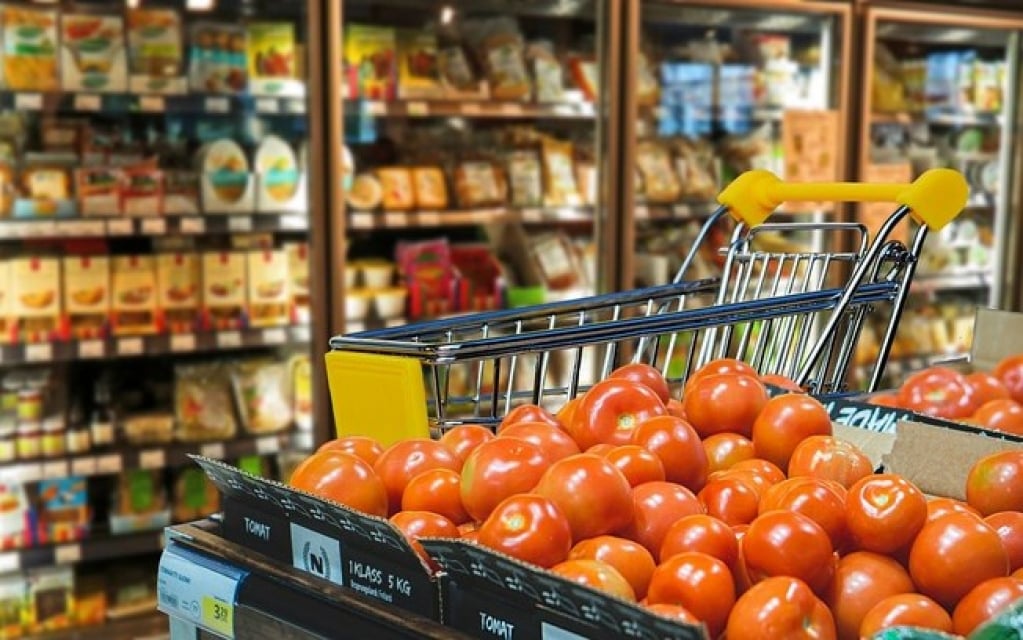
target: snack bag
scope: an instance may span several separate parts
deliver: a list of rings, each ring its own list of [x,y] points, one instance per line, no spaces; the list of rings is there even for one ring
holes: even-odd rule
[[[175,411],[177,423],[176,439],[183,442],[194,442],[226,439],[234,436],[237,430],[230,388],[229,373],[225,366],[217,363],[178,365],[175,370]]]
[[[490,86],[491,96],[497,100],[525,100],[531,95],[531,84],[525,60],[525,45],[516,20],[509,17],[498,17],[465,24],[465,31],[486,73]]]

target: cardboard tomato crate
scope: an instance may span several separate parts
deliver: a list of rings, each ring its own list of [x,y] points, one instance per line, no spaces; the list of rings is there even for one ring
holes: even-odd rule
[[[222,462],[200,457],[193,457],[221,492],[223,515],[223,535],[226,539],[272,559],[366,597],[439,621],[443,610],[441,599],[445,575],[431,570],[415,552],[401,532],[385,519],[366,515],[276,482],[257,477]]]

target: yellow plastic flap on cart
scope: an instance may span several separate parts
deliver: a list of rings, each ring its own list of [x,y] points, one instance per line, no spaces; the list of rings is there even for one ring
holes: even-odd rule
[[[742,173],[719,194],[718,202],[728,208],[733,217],[751,226],[762,224],[778,206],[785,202],[890,202],[908,207],[917,221],[933,230],[939,230],[956,217],[965,206],[968,199],[969,186],[960,172],[950,169],[933,169],[925,172],[910,184],[824,183],[787,183],[768,171],[755,170]]]
[[[426,396],[421,364],[414,359],[394,356],[337,351],[326,353],[326,372],[338,437],[357,435],[373,437],[386,447],[395,442],[408,439],[429,437],[429,428]]]

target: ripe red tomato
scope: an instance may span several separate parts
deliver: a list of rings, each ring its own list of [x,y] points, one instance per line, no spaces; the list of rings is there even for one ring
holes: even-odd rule
[[[738,554],[738,543],[734,530],[722,521],[709,515],[695,514],[678,519],[667,531],[662,542],[659,558],[660,562],[664,562],[677,554],[691,551],[700,552],[718,558],[730,568],[734,567]]]
[[[1023,403],[1023,354],[1016,354],[1005,357],[997,364],[993,372],[1007,390],[1012,398],[1018,402]]]
[[[479,446],[495,437],[493,432],[488,428],[478,425],[459,425],[445,432],[438,441],[442,445],[463,464],[470,454]]]
[[[951,633],[953,626],[951,617],[938,603],[923,595],[915,593],[907,593],[887,597],[879,602],[867,612],[860,625],[859,634],[861,638],[872,638],[882,630],[895,627],[911,627]]]
[[[894,393],[879,393],[869,397],[866,401],[869,404],[880,406],[896,408],[901,408],[901,407],[898,395]]]
[[[789,377],[778,374],[759,375],[759,379],[763,384],[768,385],[791,392],[802,393],[805,391]]]
[[[789,477],[806,476],[835,481],[847,489],[857,481],[873,473],[873,465],[868,457],[855,445],[831,436],[810,436],[804,440],[795,448],[789,462],[788,471]]]
[[[643,545],[653,556],[659,553],[664,537],[673,523],[682,517],[703,512],[703,507],[693,493],[683,486],[667,482],[650,482],[634,488],[632,493],[633,512],[634,516],[633,523],[620,535]]]
[[[410,480],[403,495],[401,507],[403,511],[430,511],[443,516],[458,525],[468,521],[469,517],[462,504],[460,493],[461,478],[460,474],[449,469],[434,469],[422,473]]]
[[[698,498],[708,515],[719,519],[730,526],[740,524],[746,524],[751,522],[757,517],[760,495],[753,483],[740,475],[725,472],[722,476],[711,480],[699,491]]]
[[[566,429],[582,450],[599,443],[628,444],[637,426],[651,418],[667,415],[667,411],[657,394],[644,385],[624,379],[608,379],[597,383],[585,393]]]
[[[556,462],[544,473],[533,492],[546,497],[555,503],[568,519],[571,528],[574,541],[616,532],[630,524],[632,520],[632,489],[625,477],[606,459],[590,454],[578,454]]]
[[[370,465],[360,458],[350,454],[330,450],[315,453],[302,462],[294,471],[289,482],[293,487],[336,502],[370,515],[386,517],[388,513],[388,501],[386,487]]]
[[[683,408],[689,422],[702,438],[725,432],[737,433],[746,437],[750,437],[754,421],[768,401],[768,391],[756,377],[734,374],[705,375],[689,385],[683,398]]]
[[[708,460],[708,473],[729,469],[733,465],[738,462],[754,458],[755,454],[752,441],[738,434],[726,433],[719,433],[704,439],[703,444]]]
[[[461,473],[460,495],[466,511],[474,520],[483,521],[502,500],[515,494],[531,491],[549,466],[549,462],[543,451],[532,443],[516,438],[496,438],[479,446],[467,459]]]
[[[741,543],[742,551],[748,573],[754,583],[775,576],[789,576],[798,578],[809,585],[815,593],[824,594],[834,575],[836,560],[831,542],[826,532],[810,518],[799,513],[784,511],[772,511],[762,515],[752,522]]]
[[[691,374],[686,383],[683,396],[689,391],[691,385],[703,377],[711,375],[724,374],[740,374],[754,377],[758,376],[757,372],[748,364],[742,361],[730,358],[721,358],[709,362]]]
[[[557,419],[547,410],[535,404],[524,404],[514,408],[506,414],[496,432],[500,435],[506,427],[522,422],[544,422],[556,427],[561,426]]]
[[[1017,435],[1023,435],[1023,406],[1008,398],[991,400],[981,405],[973,415],[971,421],[981,426]]]
[[[1007,576],[1010,572],[1008,555],[997,533],[981,519],[969,514],[951,513],[926,524],[913,541],[909,556],[909,571],[918,591],[932,598],[945,607],[950,609],[975,586],[988,579]]]
[[[572,582],[584,585],[610,594],[616,597],[629,601],[636,602],[635,592],[627,580],[612,566],[602,561],[591,559],[568,559],[549,569],[552,573]]]
[[[677,417],[681,419],[686,420],[687,417],[684,410],[682,402],[671,397],[665,405],[669,415]]]
[[[665,480],[665,474],[663,465],[659,458],[648,450],[637,445],[623,445],[615,448],[601,455],[620,471],[632,487],[648,482]]]
[[[991,514],[985,520],[998,534],[1009,557],[1011,571],[1013,572],[1023,567],[1023,513],[1015,511],[1008,511]]]
[[[739,598],[729,615],[725,635],[728,640],[771,640],[783,638],[787,640],[835,640],[836,632],[834,620],[826,605],[818,599],[807,585],[798,579],[786,576],[769,578],[753,586]]]
[[[561,429],[542,422],[520,422],[504,428],[499,436],[500,438],[511,437],[522,439],[532,443],[541,448],[550,463],[580,453],[579,447],[566,432]]]
[[[706,479],[708,466],[706,453],[698,436],[689,424],[682,420],[673,416],[660,416],[644,421],[632,433],[632,443],[640,446],[654,453],[662,462],[667,480],[697,491],[702,487]]]
[[[657,615],[685,624],[696,625],[701,624],[701,621],[689,611],[680,605],[666,604],[648,604],[644,605],[645,609]]]
[[[580,395],[570,400],[556,413],[555,417],[558,423],[564,428],[570,423],[579,404],[581,402],[582,396]]]
[[[928,501],[927,506],[927,521],[929,522],[941,517],[949,513],[954,512],[971,514],[980,517],[980,513],[977,510],[965,503],[951,498],[936,498]]]
[[[375,464],[377,460],[384,450],[383,446],[376,440],[372,438],[363,436],[348,436],[328,441],[319,447],[318,451],[337,451],[354,455],[365,461],[371,466]]]
[[[1023,569],[1020,569],[1012,573],[1011,577],[1015,578],[1015,579],[1023,581]]]
[[[979,584],[963,597],[956,606],[953,615],[953,631],[962,636],[968,636],[978,627],[996,616],[1018,600],[1023,599],[1023,583],[1011,577],[1003,577],[988,580]]]
[[[832,424],[829,414],[820,402],[809,396],[801,394],[787,394],[770,399],[753,423],[752,437],[757,457],[770,461],[781,469],[787,469],[791,455],[798,445],[806,438],[815,435],[832,435]]]
[[[914,586],[907,571],[896,561],[888,557],[870,552],[855,552],[840,558],[835,575],[825,600],[834,615],[839,640],[858,640],[861,623],[865,615],[877,604],[889,596],[914,592]]]
[[[904,408],[928,415],[950,419],[959,419],[969,417],[977,407],[974,401],[971,388],[962,374],[944,367],[931,367],[911,375],[904,383],[898,393],[899,403]]]
[[[663,562],[655,569],[650,582],[647,599],[650,604],[674,604],[682,606],[707,625],[711,637],[717,637],[724,630],[728,615],[735,601],[735,589],[733,576],[725,563],[715,557],[699,552],[686,552],[674,556]]]
[[[857,549],[882,553],[894,553],[912,542],[927,520],[927,500],[919,489],[898,475],[890,474],[875,474],[861,479],[850,488],[846,498],[846,522],[854,544]]]
[[[478,529],[478,543],[522,561],[549,568],[566,559],[571,548],[571,530],[567,518],[553,502],[537,494],[517,494],[502,501]]]
[[[603,457],[609,452],[617,448],[616,445],[604,443],[601,443],[588,448],[584,451],[587,453],[597,455]]]
[[[1002,511],[1023,511],[1023,450],[1010,450],[992,454],[977,461],[971,469],[967,479],[967,502],[985,516]]]
[[[768,486],[779,483],[785,479],[785,474],[774,464],[766,460],[758,458],[753,458],[735,463],[728,471],[735,473],[742,472],[748,472],[763,479],[764,483]]]
[[[400,510],[403,493],[408,482],[418,474],[432,469],[443,468],[459,472],[463,466],[441,443],[425,438],[407,440],[395,443],[381,454],[373,468],[383,482],[387,490],[389,510],[393,513]]]
[[[833,484],[828,481],[805,477],[797,477],[788,479],[771,487],[763,494],[759,506],[759,514],[774,510],[782,510],[800,513],[810,518],[826,531],[834,549],[844,549],[848,542],[848,532],[845,510],[845,490],[839,485]]]
[[[979,371],[965,375],[965,380],[971,390],[975,402],[977,406],[982,406],[989,401],[997,399],[1012,399],[1009,393],[998,377],[990,373]]]
[[[433,560],[424,550],[418,540],[423,537],[460,538],[459,532],[455,524],[441,515],[427,511],[399,511],[390,518],[390,522],[402,531],[412,548],[425,562],[436,570],[437,566]]]
[[[612,372],[608,377],[629,380],[644,385],[654,392],[660,399],[666,405],[670,398],[670,391],[667,381],[658,369],[647,364],[639,363],[634,363],[620,367]]]
[[[656,565],[652,556],[646,548],[636,542],[623,538],[611,536],[599,536],[578,543],[570,550],[569,559],[590,559],[604,562],[615,568],[628,582],[634,591],[636,599],[645,598],[651,577]]]

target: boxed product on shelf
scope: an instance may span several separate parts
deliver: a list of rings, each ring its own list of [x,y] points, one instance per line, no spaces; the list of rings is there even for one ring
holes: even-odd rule
[[[251,360],[237,363],[232,369],[231,374],[232,387],[243,428],[250,433],[257,434],[280,432],[292,426],[293,420],[291,392],[291,372],[287,362],[264,360]]]
[[[409,292],[409,314],[411,318],[436,317],[453,311],[454,273],[449,243],[445,240],[434,240],[421,242],[403,242],[398,245],[396,255],[398,266]]]
[[[441,81],[437,35],[427,31],[407,29],[397,31],[396,43],[398,60],[398,86],[397,91],[399,99],[437,98],[443,95],[444,89]]]
[[[60,19],[61,33],[61,86],[65,91],[124,92],[128,86],[124,20],[121,15],[108,15],[93,13],[73,13],[63,12]]]
[[[125,441],[130,444],[137,446],[142,445],[165,444],[173,440],[175,419],[173,413],[166,411],[147,411],[138,413],[130,413],[123,416],[120,427]]]
[[[123,211],[125,215],[134,217],[154,216],[161,215],[163,211],[164,180],[162,171],[153,167],[136,166],[123,169],[124,178],[122,196]]]
[[[454,181],[457,203],[460,208],[473,208],[499,205],[505,202],[507,187],[499,168],[493,163],[485,160],[469,160],[459,163],[455,171]]]
[[[142,531],[157,530],[169,525],[171,515],[163,480],[162,470],[129,470],[119,475],[112,499],[109,514],[109,524],[111,532],[116,535]]]
[[[541,142],[541,154],[545,188],[544,204],[548,206],[577,206],[583,203],[576,180],[574,169],[574,151],[572,142],[558,140],[545,136]]]
[[[249,173],[250,167],[248,159],[243,149],[231,139],[221,139],[204,146],[199,152],[201,177],[202,208],[205,213],[251,213],[255,206],[255,192],[253,176]]]
[[[535,101],[541,103],[554,103],[563,101],[565,96],[563,70],[555,52],[553,42],[540,40],[529,43],[526,53],[528,62],[535,89],[534,94]]]
[[[118,215],[122,213],[122,196],[124,185],[124,175],[122,170],[114,168],[92,167],[75,169],[76,190],[78,201],[78,213],[83,216],[103,216]]]
[[[343,63],[344,98],[362,98],[376,100],[394,100],[397,94],[396,59],[397,42],[395,28],[389,27],[350,23],[345,25]]]
[[[21,482],[13,483],[0,480],[0,522],[3,526],[0,530],[0,551],[4,551],[28,547],[34,544],[34,523],[35,515],[25,491],[25,487]]]
[[[127,13],[127,26],[130,78],[130,91],[138,93],[165,93],[170,94],[185,93],[187,89],[183,68],[184,55],[181,19],[179,12],[170,9],[140,8],[128,8]]]
[[[194,171],[171,170],[163,170],[164,179],[163,214],[170,216],[195,215],[201,213],[200,202],[200,186],[199,175]]]
[[[287,255],[288,261],[289,290],[291,298],[291,304],[293,311],[293,321],[298,324],[309,324],[310,316],[310,280],[309,257],[309,245],[305,242],[284,243],[283,248]]]
[[[61,544],[81,540],[89,535],[91,519],[91,511],[88,501],[88,490],[85,478],[71,476],[57,479],[44,479],[37,484],[35,490],[37,498],[37,544]]]
[[[3,85],[6,89],[25,91],[55,91],[60,88],[59,67],[59,55],[60,33],[58,27],[58,14],[57,10],[9,5],[0,6],[0,20],[2,30],[4,81]]]
[[[533,207],[542,205],[543,199],[543,176],[538,152],[531,149],[523,149],[509,152],[506,161],[511,205],[518,207]]]
[[[173,522],[195,522],[220,511],[220,496],[216,487],[200,469],[189,467],[178,471],[173,481],[172,512]]]
[[[415,205],[415,194],[411,171],[405,167],[383,167],[376,170],[376,175],[380,183],[382,191],[382,205],[384,210],[395,211],[403,211],[412,209]]]
[[[71,191],[70,177],[67,169],[63,167],[37,165],[22,169],[20,179],[21,190],[14,202],[13,218],[42,218],[69,217],[76,213]]]
[[[175,413],[175,439],[182,442],[198,442],[229,439],[234,436],[237,431],[229,368],[225,363],[182,364],[175,367],[174,397]]]
[[[532,84],[527,68],[525,56],[525,43],[516,19],[507,15],[489,18],[468,20],[463,23],[462,31],[485,72],[491,97],[496,100],[526,100],[532,95]]]
[[[238,329],[243,326],[247,312],[246,303],[248,286],[246,253],[222,251],[202,254],[202,307],[204,326],[209,329]]]
[[[445,177],[440,167],[414,167],[411,171],[416,209],[422,210],[444,210],[448,208],[449,202]]]
[[[241,94],[248,89],[248,64],[246,56],[246,32],[244,27],[238,24],[207,21],[192,23],[189,29],[189,85],[192,91],[206,93],[218,93]]]
[[[487,245],[479,245],[452,245],[451,250],[451,261],[456,270],[456,307],[458,311],[484,311],[503,309],[504,280],[501,266]]]
[[[297,157],[291,145],[283,139],[277,136],[270,135],[264,138],[257,149],[254,162],[258,187],[256,199],[256,210],[262,212],[307,212],[308,206],[306,174],[299,169]]]
[[[268,95],[299,96],[304,95],[305,86],[298,78],[299,51],[296,42],[294,23],[286,22],[266,22],[260,21],[246,24],[247,52],[250,92],[254,95]]]
[[[27,600],[27,581],[24,575],[19,572],[0,575],[0,637],[9,638],[19,638],[25,630],[24,621],[26,617]]]
[[[256,327],[283,326],[291,323],[291,301],[289,287],[288,254],[283,250],[265,250],[250,251],[246,256],[248,279],[247,303],[249,326]]]
[[[157,332],[157,278],[155,257],[148,255],[126,255],[113,257],[111,270],[112,276],[111,331],[115,335],[132,335],[151,334]]]
[[[157,267],[158,305],[161,330],[173,333],[186,333],[195,330],[199,316],[201,283],[199,255],[192,253],[177,252],[160,254],[156,256]]]
[[[61,297],[61,267],[59,258],[34,256],[11,259],[11,292],[12,302],[11,315],[14,322],[12,328],[16,339],[28,342],[41,342],[51,340],[59,335],[62,302]]]
[[[108,256],[71,256],[63,258],[63,282],[64,310],[69,336],[75,339],[92,339],[104,336],[108,325],[111,303],[111,264]]]
[[[40,633],[68,629],[71,625],[74,606],[74,572],[71,566],[34,569],[27,573],[28,599],[28,612],[29,627],[32,633]]]
[[[80,575],[75,575],[74,610],[74,626],[91,626],[103,624],[107,618],[108,604],[106,580],[100,575]]]

